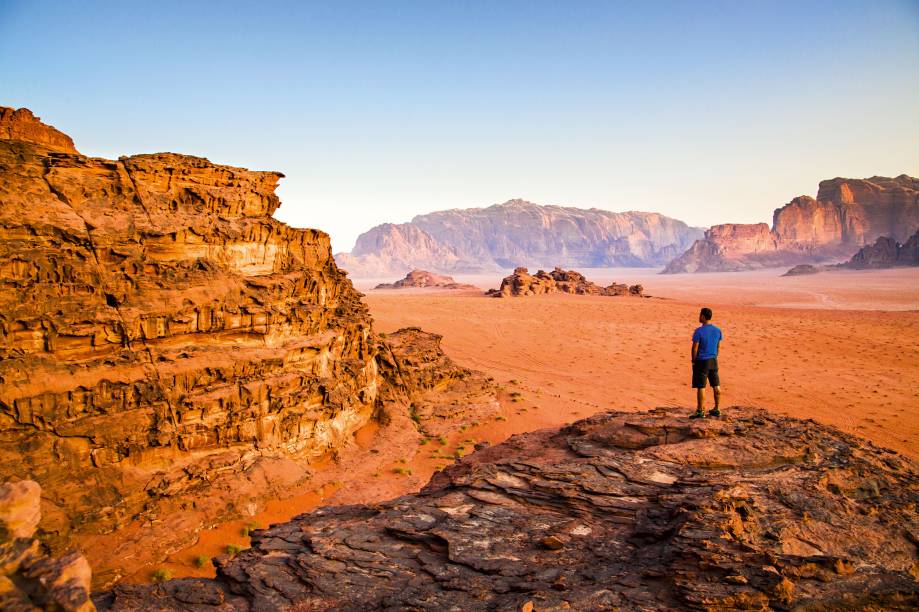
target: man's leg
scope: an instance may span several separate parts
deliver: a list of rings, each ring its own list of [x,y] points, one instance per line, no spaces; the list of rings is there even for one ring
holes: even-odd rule
[[[719,410],[720,404],[721,395],[721,391],[720,386],[713,387],[715,407],[714,408],[716,411]]]
[[[697,388],[697,412],[704,412],[705,396],[705,388]]]

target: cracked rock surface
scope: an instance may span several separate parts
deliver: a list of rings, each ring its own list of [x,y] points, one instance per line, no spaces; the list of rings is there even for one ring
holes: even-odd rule
[[[919,470],[914,462],[827,426],[750,409],[732,407],[724,418],[687,421],[685,413],[663,408],[641,413],[602,413],[563,428],[523,434],[470,455],[436,475],[421,492],[379,504],[327,507],[255,533],[251,550],[219,561],[216,580],[177,580],[154,586],[123,585],[96,597],[98,607],[111,610],[369,610],[750,609],[912,609],[919,605]]]

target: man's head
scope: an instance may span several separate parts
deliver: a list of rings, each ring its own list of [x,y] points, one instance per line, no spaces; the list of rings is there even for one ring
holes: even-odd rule
[[[712,318],[713,314],[711,309],[707,307],[703,307],[700,312],[699,317],[699,322],[703,324],[710,322]]]

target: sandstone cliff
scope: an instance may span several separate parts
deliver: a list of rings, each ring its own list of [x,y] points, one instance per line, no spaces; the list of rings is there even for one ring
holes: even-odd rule
[[[108,610],[374,610],[512,610],[685,609],[908,610],[919,606],[919,466],[903,457],[815,422],[775,416],[759,410],[730,408],[725,419],[687,420],[684,412],[661,408],[647,413],[603,413],[561,429],[531,432],[470,455],[435,475],[422,492],[379,504],[324,508],[256,533],[253,547],[235,558],[219,560],[217,580],[178,580],[155,586],[124,585],[94,598],[100,608]]]
[[[415,217],[410,223],[380,225],[360,236],[351,252],[336,255],[337,262],[354,276],[361,277],[400,274],[417,267],[441,273],[491,272],[523,265],[548,267],[556,265],[577,267],[642,266],[662,265],[686,249],[703,232],[680,221],[654,213],[632,212],[615,213],[602,210],[555,206],[543,206],[520,200],[513,200],[484,208],[440,211]]]
[[[500,288],[488,290],[485,294],[494,297],[517,297],[558,293],[564,293],[582,295],[617,296],[626,296],[643,297],[643,285],[630,285],[613,283],[606,287],[601,286],[588,280],[581,274],[573,270],[567,271],[557,267],[550,272],[540,270],[534,275],[529,274],[528,269],[523,267],[515,268],[513,273],[503,279]]]
[[[806,196],[799,197],[774,212],[772,229],[765,224],[730,224],[713,226],[685,252],[666,266],[664,273],[730,271],[818,262],[849,257],[860,248],[882,236],[889,236],[898,241],[904,241],[919,228],[919,180],[902,174],[896,178],[874,177],[862,180],[838,178],[821,182],[816,199]]]
[[[42,528],[55,548],[78,541],[96,565],[100,583],[109,583],[145,555],[186,543],[204,522],[254,509],[266,495],[279,497],[309,474],[308,461],[346,443],[374,412],[380,380],[370,317],[353,286],[333,260],[326,233],[291,228],[270,217],[280,203],[274,192],[281,174],[216,165],[202,158],[172,154],[137,155],[113,161],[78,155],[69,139],[23,110],[2,109],[0,121],[0,475],[29,475],[44,488]]]

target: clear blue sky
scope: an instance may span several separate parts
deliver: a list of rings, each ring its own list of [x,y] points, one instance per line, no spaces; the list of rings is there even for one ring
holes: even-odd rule
[[[623,210],[654,210],[700,225],[771,220],[771,211],[797,195],[815,193],[818,180],[839,176],[919,174],[919,1],[659,2],[323,2],[42,2],[0,0],[0,105],[25,106],[72,136],[83,153],[111,157],[142,152],[173,151],[202,155],[216,162],[285,172],[279,218],[297,226],[319,227],[332,235],[335,250],[349,250],[358,233],[384,221],[406,221],[414,215],[443,208],[485,206],[519,196],[537,202]]]

